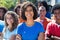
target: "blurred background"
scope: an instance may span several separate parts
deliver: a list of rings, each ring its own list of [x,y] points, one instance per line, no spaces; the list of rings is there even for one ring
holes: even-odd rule
[[[26,1],[28,1],[32,2],[36,5],[37,2],[40,1],[45,1],[49,4],[48,5],[54,6],[52,5],[59,4],[60,2],[60,0],[0,0],[0,6],[3,6],[9,9],[9,10],[13,10],[13,9],[17,4],[22,3]]]

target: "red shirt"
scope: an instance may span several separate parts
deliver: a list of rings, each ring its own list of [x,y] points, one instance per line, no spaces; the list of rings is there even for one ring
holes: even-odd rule
[[[22,19],[22,18],[19,18],[18,21],[20,23],[27,21]]]
[[[51,20],[45,17],[44,20],[41,21],[40,18],[37,18],[36,21],[41,22],[43,24],[45,31],[47,26],[47,25],[50,21],[51,23]]]
[[[60,25],[56,24],[58,23],[52,22],[48,24],[47,27],[46,31],[46,35],[51,36],[51,35],[54,36],[60,37]]]

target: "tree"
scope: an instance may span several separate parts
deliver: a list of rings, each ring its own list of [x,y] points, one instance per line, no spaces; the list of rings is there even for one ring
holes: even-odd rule
[[[0,0],[0,6],[3,6],[9,9],[12,7],[14,7],[16,4],[17,0]]]

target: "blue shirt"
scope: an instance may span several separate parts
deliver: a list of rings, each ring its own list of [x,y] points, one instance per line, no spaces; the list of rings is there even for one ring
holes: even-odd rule
[[[4,21],[0,20],[0,32],[2,32],[5,24]]]
[[[22,39],[23,40],[38,40],[39,33],[44,32],[44,29],[41,23],[35,22],[33,26],[29,27],[27,26],[25,22],[20,25],[18,25],[18,29],[17,34],[21,35]]]
[[[47,18],[51,19],[51,13],[49,12],[47,12],[46,15]]]

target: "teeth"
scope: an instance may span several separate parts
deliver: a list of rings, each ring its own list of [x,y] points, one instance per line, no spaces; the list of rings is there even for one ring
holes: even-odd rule
[[[29,13],[27,16],[31,16]]]

